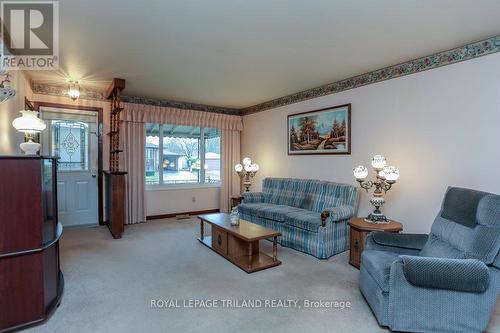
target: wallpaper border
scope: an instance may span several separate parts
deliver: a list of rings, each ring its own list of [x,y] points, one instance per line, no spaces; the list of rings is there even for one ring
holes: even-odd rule
[[[287,105],[296,103],[315,98],[371,84],[436,68],[475,58],[500,51],[500,35],[489,38],[452,49],[380,69],[356,76],[299,92],[241,109],[243,115],[250,114]]]
[[[321,86],[285,96],[244,108],[239,109],[162,99],[127,95],[122,97],[124,102],[186,109],[234,115],[246,115],[300,102],[383,81],[417,73],[495,53],[500,51],[500,34],[492,37],[445,51],[422,57],[395,65],[376,70]],[[33,81],[32,88],[34,94],[40,94],[62,96],[67,96],[67,88],[62,86],[56,86]],[[95,100],[105,100],[104,93],[82,89],[80,98]]]

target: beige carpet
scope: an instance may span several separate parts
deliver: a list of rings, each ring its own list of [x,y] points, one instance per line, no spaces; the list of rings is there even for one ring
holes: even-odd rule
[[[380,328],[358,289],[358,271],[349,265],[347,252],[323,262],[311,256],[286,248],[279,247],[278,253],[283,265],[251,274],[247,274],[198,242],[199,223],[194,219],[179,221],[167,219],[126,227],[125,238],[113,241],[105,227],[65,230],[61,246],[63,271],[66,284],[61,304],[53,316],[44,324],[28,330],[35,332],[236,332],[381,332],[386,330]],[[221,308],[221,302],[228,300],[267,300],[331,300],[348,301],[352,304],[350,309],[260,308]],[[178,299],[181,306],[184,299],[219,300],[219,308],[169,308],[151,309],[151,299]],[[500,332],[499,306],[488,330]],[[270,242],[264,242],[266,249],[270,249]]]

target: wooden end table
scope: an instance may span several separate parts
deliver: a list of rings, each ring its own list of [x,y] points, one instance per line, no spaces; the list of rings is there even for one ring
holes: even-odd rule
[[[350,229],[350,250],[349,263],[353,266],[359,269],[361,260],[361,255],[363,251],[366,238],[369,233],[373,231],[378,231],[398,233],[404,229],[401,223],[392,220],[388,223],[381,224],[377,224],[371,223],[364,221],[364,218],[353,218],[349,221]]]
[[[282,264],[277,258],[277,238],[281,233],[241,219],[239,226],[232,226],[230,223],[230,214],[218,213],[197,216],[200,220],[200,236],[198,239],[201,243],[210,248],[246,272],[250,273],[276,266]],[[272,256],[259,251],[259,240],[273,238]],[[204,226],[205,223],[211,225],[211,236],[205,235]]]
[[[231,197],[231,209],[236,206],[237,206],[242,202],[243,198],[243,196],[241,195],[236,195]]]

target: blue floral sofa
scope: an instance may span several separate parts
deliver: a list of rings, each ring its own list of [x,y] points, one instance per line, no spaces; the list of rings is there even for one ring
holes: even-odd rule
[[[348,220],[352,217],[356,216],[358,203],[358,192],[356,187],[350,185],[316,180],[284,178],[264,178],[262,192],[247,192],[243,194],[243,201],[238,207],[240,214],[240,218],[280,232],[282,236],[278,238],[280,244],[312,255],[323,260],[349,249],[349,231]]]

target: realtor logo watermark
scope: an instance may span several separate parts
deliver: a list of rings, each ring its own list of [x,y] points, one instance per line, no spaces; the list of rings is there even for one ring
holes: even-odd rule
[[[59,66],[59,5],[58,1],[1,1],[1,19],[3,23],[2,34],[1,67],[7,70],[56,70]]]

